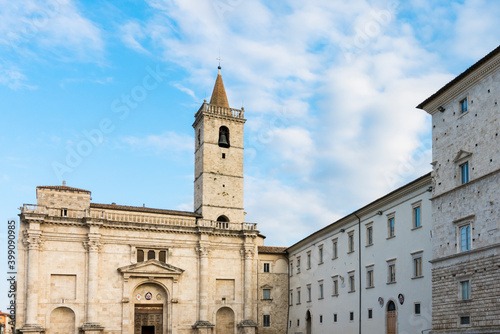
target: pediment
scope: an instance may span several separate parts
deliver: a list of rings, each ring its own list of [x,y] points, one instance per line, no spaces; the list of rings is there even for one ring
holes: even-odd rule
[[[455,162],[459,162],[461,160],[465,159],[470,156],[472,155],[472,153],[464,150],[460,150],[455,157],[453,161]]]
[[[184,271],[183,269],[161,262],[157,260],[152,259],[147,261],[143,262],[136,263],[131,265],[118,268],[118,269],[124,276],[129,277],[171,277],[178,278]]]

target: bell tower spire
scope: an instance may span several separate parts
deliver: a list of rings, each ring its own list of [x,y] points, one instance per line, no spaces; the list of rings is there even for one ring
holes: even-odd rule
[[[220,66],[211,98],[210,103],[204,102],[196,114],[193,126],[195,130],[195,169],[194,192],[194,211],[202,215],[204,219],[216,221],[244,222],[243,191],[243,130],[245,121],[244,116],[244,109],[236,109],[230,108],[222,80]]]
[[[223,107],[229,108],[229,105],[222,78],[221,75],[221,67],[219,64],[218,69],[218,73],[212,94],[210,102],[211,105],[215,105]]]

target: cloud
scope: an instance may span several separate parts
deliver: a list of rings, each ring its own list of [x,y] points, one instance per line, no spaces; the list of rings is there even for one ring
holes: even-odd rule
[[[186,151],[193,152],[194,138],[186,135],[182,135],[172,132],[167,132],[160,135],[150,135],[142,138],[133,136],[121,139],[123,143],[133,150],[150,151],[154,152],[154,154],[168,152],[182,152]]]
[[[88,61],[94,61],[102,56],[104,45],[100,29],[88,19],[84,17],[75,3],[69,0],[51,0],[47,1],[33,0],[20,3],[2,0],[0,4],[2,8],[0,15],[0,44],[8,51],[24,57],[38,57],[40,52],[56,55],[58,58],[75,60],[75,58]]]
[[[122,33],[121,37],[126,46],[140,53],[145,54],[150,54],[150,52],[144,48],[138,40],[139,39],[143,39],[146,35],[143,28],[136,22],[130,21],[121,27],[121,33]]]
[[[15,66],[9,67],[4,66],[0,62],[0,84],[8,87],[13,90],[26,89],[33,90],[39,88],[36,86],[27,84],[27,77],[19,70]]]
[[[263,176],[256,177],[249,175],[245,175],[245,205],[248,222],[257,223],[260,231],[267,236],[266,243],[278,246],[290,246],[290,241],[296,242],[311,233],[331,223],[341,217],[330,210],[333,206],[319,189],[309,188],[302,188],[287,185],[275,179],[270,179]]]
[[[216,66],[215,59],[220,48],[223,60],[223,77],[231,106],[236,101],[243,101],[248,119],[246,150],[247,161],[256,165],[246,169],[260,176],[247,175],[246,206],[249,216],[264,220],[263,232],[285,223],[293,228],[278,232],[269,242],[290,242],[312,230],[310,222],[317,228],[362,206],[382,195],[430,170],[430,147],[421,140],[430,134],[429,118],[424,111],[415,110],[415,106],[439,87],[428,83],[453,77],[428,65],[436,60],[436,56],[425,50],[416,37],[417,31],[405,21],[397,19],[403,9],[396,2],[336,1],[320,1],[301,3],[285,2],[279,10],[264,2],[252,1],[221,2],[219,7],[195,1],[167,1],[155,0],[148,3],[159,11],[144,24],[153,42],[163,51],[164,59],[182,66],[192,77],[186,81],[201,83],[206,92],[211,90],[215,72],[205,70]]]

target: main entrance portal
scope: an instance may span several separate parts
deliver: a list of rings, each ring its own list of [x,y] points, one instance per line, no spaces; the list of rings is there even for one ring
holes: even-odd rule
[[[134,334],[161,334],[163,327],[163,304],[135,304],[134,325]]]

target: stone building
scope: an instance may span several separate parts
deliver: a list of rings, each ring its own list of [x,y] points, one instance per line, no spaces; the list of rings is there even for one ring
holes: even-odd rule
[[[280,314],[287,306],[287,300],[278,297],[258,310],[263,301],[258,298],[260,280],[279,292],[287,266],[282,264],[285,255],[262,251],[263,263],[259,260],[259,246],[263,246],[263,236],[259,234],[256,224],[245,222],[243,203],[243,145],[244,109],[230,109],[219,70],[210,103],[204,102],[195,115],[195,157],[194,212],[188,212],[110,204],[91,203],[91,191],[65,186],[37,186],[37,204],[23,204],[20,216],[17,309],[17,323],[21,333],[86,333],[120,334],[213,333],[221,334],[255,333],[261,321],[259,312],[264,309],[267,314]],[[264,263],[273,268],[270,275],[259,271]],[[276,284],[269,276],[280,277]]]
[[[289,289],[289,310],[288,333],[318,334],[323,333],[405,333],[420,334],[431,326],[431,254],[431,179],[430,173],[386,195],[314,233],[288,248],[290,284]]]
[[[258,334],[283,334],[286,332],[288,308],[288,260],[285,247],[280,247],[258,246],[258,253],[259,266],[258,273],[258,310],[257,310],[259,322]]]
[[[432,274],[433,304],[432,323],[433,333],[500,333],[500,143],[500,108],[498,104],[500,97],[500,46],[417,106],[432,115],[432,139],[434,192],[432,198],[433,226],[432,259]]]

